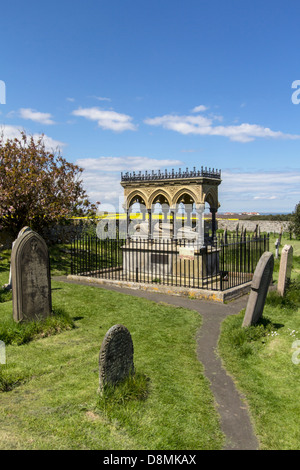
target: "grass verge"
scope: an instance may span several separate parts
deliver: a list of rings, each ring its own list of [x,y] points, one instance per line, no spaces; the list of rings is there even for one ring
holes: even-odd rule
[[[12,319],[12,312],[6,312],[6,315],[1,316],[0,331],[0,340],[4,342],[6,346],[10,344],[22,345],[28,343],[34,339],[41,338],[53,335],[65,330],[74,328],[75,326],[74,322],[68,314],[62,309],[55,308],[51,315],[43,320],[17,323]]]
[[[210,388],[196,354],[196,333],[201,324],[201,318],[197,312],[156,303],[142,299],[94,287],[52,282],[52,294],[53,310],[61,309],[69,315],[77,327],[52,336],[40,338],[18,345],[14,341],[6,346],[7,364],[1,369],[3,380],[0,404],[0,449],[95,449],[125,449],[175,450],[186,449],[221,449],[224,441]],[[98,392],[99,384],[98,358],[102,341],[109,327],[121,322],[128,328],[132,336],[134,347],[134,362],[136,374],[127,381],[112,389],[107,388],[101,397]],[[0,304],[0,320],[11,314],[11,300]]]
[[[239,315],[227,317],[222,325],[218,348],[222,359],[227,370],[233,376],[238,388],[246,395],[261,449],[270,450],[300,450],[300,430],[299,426],[300,416],[299,398],[300,388],[300,364],[293,360],[293,355],[300,349],[297,342],[300,338],[300,277],[291,283],[284,299],[275,292],[270,292],[267,298],[262,319],[257,325],[245,328],[241,327],[244,315],[244,310]]]

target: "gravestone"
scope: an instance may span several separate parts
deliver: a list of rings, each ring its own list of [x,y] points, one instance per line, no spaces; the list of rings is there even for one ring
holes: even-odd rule
[[[260,258],[255,270],[252,281],[251,285],[251,289],[250,293],[242,326],[244,327],[256,324],[262,315],[268,290],[272,279],[273,270],[274,266],[274,255],[270,252],[265,252]]]
[[[120,324],[116,324],[108,330],[103,340],[100,351],[99,358],[99,373],[100,391],[102,390],[105,384],[115,384],[134,373],[133,352],[133,342],[130,333],[126,327]]]
[[[13,301],[13,317],[16,322],[36,320],[45,318],[51,314],[52,307],[51,302],[51,287],[49,258],[47,245],[41,236],[35,232],[30,230],[25,232],[18,237],[13,246],[11,258],[12,283]]]
[[[291,276],[292,265],[293,259],[293,247],[290,245],[285,245],[282,250],[280,264],[278,281],[277,288],[278,293],[282,296],[284,296],[285,292],[285,290],[290,280]]]

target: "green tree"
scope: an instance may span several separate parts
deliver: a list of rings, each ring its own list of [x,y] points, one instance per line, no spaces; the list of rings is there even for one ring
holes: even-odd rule
[[[300,239],[300,202],[296,205],[295,210],[292,214],[292,218],[290,224],[290,231],[293,233],[296,238],[296,239]]]
[[[34,230],[39,231],[46,227],[75,215],[87,215],[97,208],[89,202],[80,177],[83,169],[78,166],[68,162],[60,155],[56,156],[46,150],[42,135],[39,139],[35,139],[31,136],[29,137],[22,131],[19,138],[5,140],[0,134],[0,228],[7,229],[15,236],[23,226],[28,225]]]

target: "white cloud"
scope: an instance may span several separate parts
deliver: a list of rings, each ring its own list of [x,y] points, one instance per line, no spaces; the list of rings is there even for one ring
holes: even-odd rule
[[[161,126],[166,129],[173,130],[183,134],[204,134],[208,133],[211,128],[212,120],[208,118],[201,116],[180,116],[171,114],[153,118],[147,118],[144,122],[149,125],[156,126]]]
[[[264,212],[270,210],[274,212],[284,212],[294,210],[294,206],[300,199],[300,170],[262,171],[257,170],[252,172],[242,171],[222,170],[222,182],[219,188],[219,198],[221,205],[220,211],[227,210],[229,211],[234,210],[260,210]]]
[[[99,101],[109,101],[110,103],[111,99],[106,97],[105,97],[96,96],[92,97]]]
[[[96,121],[99,127],[103,129],[107,129],[115,131],[120,132],[127,130],[136,130],[136,126],[132,122],[132,117],[128,115],[115,112],[111,110],[102,110],[96,107],[90,108],[79,108],[71,113],[76,116],[80,116],[93,121]]]
[[[49,113],[44,113],[28,108],[21,108],[19,111],[19,116],[24,119],[28,119],[42,124],[49,125],[54,124],[54,122],[51,118],[53,116]]]
[[[175,131],[185,135],[190,134],[208,136],[221,136],[229,138],[232,141],[245,143],[252,141],[257,138],[288,139],[299,139],[300,135],[296,135],[286,134],[280,131],[274,131],[269,128],[255,124],[243,123],[239,125],[231,125],[227,126],[215,125],[213,121],[218,121],[222,120],[222,116],[212,116],[206,117],[202,115],[181,115],[170,114],[146,119],[143,122],[152,126],[160,126],[166,129]],[[201,106],[194,108],[193,112],[198,108]]]
[[[147,157],[131,156],[127,156],[123,157],[105,157],[93,158],[81,159],[77,160],[77,164],[83,167],[87,170],[92,171],[98,170],[99,171],[113,172],[130,171],[135,171],[154,170],[161,169],[164,167],[173,167],[184,164],[179,160],[165,159],[161,160]]]
[[[21,135],[21,131],[24,131],[28,137],[32,135],[22,129],[16,126],[6,125],[2,125],[0,128],[0,135],[4,134],[2,135],[5,141],[9,139],[16,139],[14,138],[20,139]],[[60,151],[66,144],[44,134],[43,139],[45,146],[46,150],[50,152]],[[40,134],[32,134],[35,141],[36,141],[40,138]]]
[[[207,107],[203,105],[200,105],[195,107],[190,111],[193,113],[203,112],[207,110],[208,109]]]
[[[278,199],[278,197],[276,196],[270,196],[264,195],[266,196],[261,195],[263,196],[256,196],[252,199],[257,200],[271,200]]]
[[[168,159],[161,160],[147,157],[131,156],[126,156],[122,157],[105,157],[81,159],[76,160],[76,164],[84,169],[82,176],[84,186],[90,199],[94,202],[101,201],[100,211],[103,209],[102,204],[107,203],[113,204],[119,211],[120,202],[123,198],[123,187],[120,185],[121,177],[120,173],[126,171],[137,171],[154,170],[175,167],[179,165],[183,165],[183,161]]]

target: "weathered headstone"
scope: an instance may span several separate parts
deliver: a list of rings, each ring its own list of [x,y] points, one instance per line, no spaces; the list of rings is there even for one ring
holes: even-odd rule
[[[104,384],[115,384],[130,375],[134,373],[133,350],[133,344],[130,332],[126,327],[120,324],[116,324],[108,330],[103,340],[100,351],[99,358],[99,373],[100,391],[103,390]]]
[[[280,264],[278,281],[277,288],[278,293],[282,296],[284,296],[286,288],[290,280],[291,276],[292,265],[293,259],[293,247],[290,245],[285,245],[282,250]]]
[[[40,235],[33,231],[26,231],[15,241],[12,251],[11,260],[13,303],[13,317],[16,322],[42,319],[50,315],[52,310],[50,268],[48,250],[46,243]]]
[[[272,279],[274,264],[274,255],[270,252],[265,252],[260,258],[255,270],[252,281],[251,285],[251,289],[250,293],[242,326],[244,327],[256,324],[262,315],[268,290]]]

